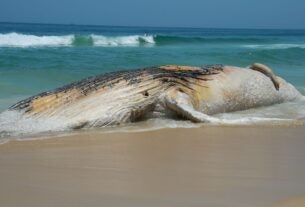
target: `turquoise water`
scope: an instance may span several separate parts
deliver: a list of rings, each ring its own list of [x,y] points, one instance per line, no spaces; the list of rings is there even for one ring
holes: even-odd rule
[[[54,88],[84,77],[116,70],[122,70],[157,65],[173,64],[192,65],[202,65],[219,63],[229,65],[246,66],[254,62],[261,62],[272,67],[276,73],[282,76],[303,91],[305,87],[305,30],[262,30],[230,29],[197,29],[173,28],[125,27],[93,26],[63,25],[29,24],[22,24],[0,23],[0,112],[19,100],[43,91]]]

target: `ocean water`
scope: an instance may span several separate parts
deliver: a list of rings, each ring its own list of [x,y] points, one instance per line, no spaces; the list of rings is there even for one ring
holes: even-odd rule
[[[215,29],[181,28],[131,27],[62,25],[0,23],[0,112],[16,102],[27,97],[47,90],[52,89],[85,77],[112,71],[138,68],[157,65],[175,64],[199,66],[209,64],[219,64],[232,65],[244,67],[254,62],[261,62],[270,66],[278,74],[293,84],[304,94],[305,90],[305,30],[270,30],[248,29]],[[299,109],[300,105],[292,107]],[[266,109],[271,115],[270,109]]]

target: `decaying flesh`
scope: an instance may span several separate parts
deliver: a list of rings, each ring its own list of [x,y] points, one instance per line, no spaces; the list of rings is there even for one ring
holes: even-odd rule
[[[241,110],[289,101],[302,97],[294,87],[282,79],[274,75],[271,69],[264,65],[256,63],[246,69],[231,66],[213,65],[196,67],[171,65],[134,70],[114,72],[87,78],[54,90],[42,93],[24,100],[12,106],[8,110],[17,110],[23,112],[25,116],[44,119],[52,117],[69,121],[71,128],[94,127],[99,127],[136,121],[156,112],[163,114],[174,114],[196,122],[208,122],[216,119],[209,115],[218,113]]]

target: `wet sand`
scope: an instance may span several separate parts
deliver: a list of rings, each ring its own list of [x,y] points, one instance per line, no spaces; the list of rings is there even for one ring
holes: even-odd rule
[[[13,141],[0,146],[0,206],[7,207],[52,207],[56,206],[75,207],[102,207],[205,207],[301,207],[305,207],[305,127],[257,127],[253,126],[231,127],[220,127],[206,126],[206,127],[187,129],[165,129],[147,132],[117,133],[86,132],[74,135],[49,139],[28,141]]]

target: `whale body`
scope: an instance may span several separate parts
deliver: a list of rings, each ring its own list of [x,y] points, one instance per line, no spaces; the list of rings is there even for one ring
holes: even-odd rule
[[[219,65],[211,65],[199,67],[170,65],[133,70],[113,72],[87,78],[53,90],[38,94],[14,104],[7,110],[20,112],[23,117],[39,120],[63,120],[67,127],[75,129],[82,128],[102,127],[106,126],[138,121],[148,117],[161,116],[176,116],[196,122],[212,122],[218,120],[210,115],[220,113],[237,111],[292,101],[304,98],[295,87],[283,79],[273,74],[272,70],[263,64],[254,64],[249,68]]]

